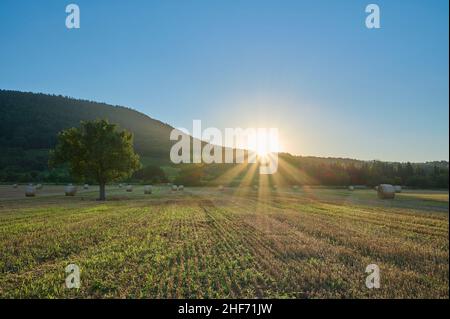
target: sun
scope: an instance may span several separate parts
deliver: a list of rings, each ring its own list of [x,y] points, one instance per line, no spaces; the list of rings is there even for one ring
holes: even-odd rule
[[[257,150],[256,151],[257,155],[260,157],[266,157],[268,155],[268,151],[267,151],[266,147],[258,146]]]
[[[279,144],[278,135],[273,131],[262,130],[258,130],[256,135],[251,145],[250,149],[252,149],[261,160],[267,159],[270,154],[279,152]]]

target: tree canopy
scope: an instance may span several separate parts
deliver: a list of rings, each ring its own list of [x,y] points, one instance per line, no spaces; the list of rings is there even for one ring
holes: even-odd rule
[[[133,146],[133,135],[129,132],[125,130],[119,130],[116,124],[110,124],[107,120],[81,121],[81,127],[64,130],[58,134],[58,141],[56,147],[50,154],[50,164],[52,167],[63,164],[67,164],[70,172],[73,177],[80,180],[93,179],[100,185],[100,200],[106,200],[105,187],[106,183],[111,182],[129,177],[135,171],[141,167],[139,157],[134,151]]]

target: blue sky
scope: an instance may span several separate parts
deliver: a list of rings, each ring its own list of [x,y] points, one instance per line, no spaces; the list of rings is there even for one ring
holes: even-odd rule
[[[71,1],[53,0],[28,1],[18,0],[1,0],[0,5],[0,88],[59,94],[132,107],[173,126],[191,128],[193,119],[201,119],[204,126],[227,127],[279,127],[282,149],[300,155],[330,156],[403,161],[449,160],[448,1],[369,1],[231,0],[137,1],[75,0],[81,11],[81,29],[68,31],[65,26],[65,7]],[[365,27],[365,6],[376,2],[381,8],[381,29],[371,31]]]

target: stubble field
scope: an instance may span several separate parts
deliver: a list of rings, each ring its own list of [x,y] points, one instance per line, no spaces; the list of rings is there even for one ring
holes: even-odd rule
[[[223,191],[213,188],[187,188],[182,192],[173,192],[167,187],[155,187],[152,195],[144,195],[142,186],[134,188],[132,194],[115,186],[108,187],[109,200],[103,203],[95,201],[97,188],[79,192],[76,197],[64,197],[61,186],[47,186],[34,198],[24,198],[24,185],[15,190],[10,186],[0,186],[0,298],[449,298],[449,239],[448,192],[428,191],[405,191],[392,200],[379,200],[373,190],[359,190],[303,188],[297,191],[283,188],[276,191],[268,189],[227,188]],[[75,264],[81,268],[81,285],[79,289],[66,289],[65,284],[65,266]],[[367,289],[365,268],[371,263],[380,267],[380,289]]]

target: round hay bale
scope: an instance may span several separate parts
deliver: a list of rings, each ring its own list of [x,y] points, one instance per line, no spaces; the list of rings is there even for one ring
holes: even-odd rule
[[[402,187],[400,185],[396,185],[394,186],[395,192],[396,193],[401,193],[402,191]]]
[[[172,185],[171,189],[173,190],[171,191],[177,191],[178,189],[177,185]]]
[[[127,185],[126,188],[126,192],[132,192],[133,190],[133,186],[131,185]]]
[[[88,188],[89,190],[89,185],[88,184],[84,184],[83,189],[87,190]]]
[[[65,196],[75,196],[77,192],[77,187],[72,185],[73,184],[70,184],[66,186],[64,192],[65,190]]]
[[[33,185],[29,184],[31,185],[26,186],[25,192],[25,196],[28,197],[34,197],[36,194],[36,189]]]
[[[16,189],[18,188],[18,184],[13,184],[13,188]]]
[[[381,199],[391,199],[395,198],[395,187],[389,184],[380,184],[378,187],[377,194],[378,192],[378,197]]]
[[[144,186],[144,194],[152,194],[152,187],[151,185],[148,185]]]
[[[179,185],[178,187],[178,191],[183,191],[184,190],[184,186],[183,185]]]
[[[354,186],[349,186],[348,189],[350,191],[354,191],[355,187],[354,189]]]

